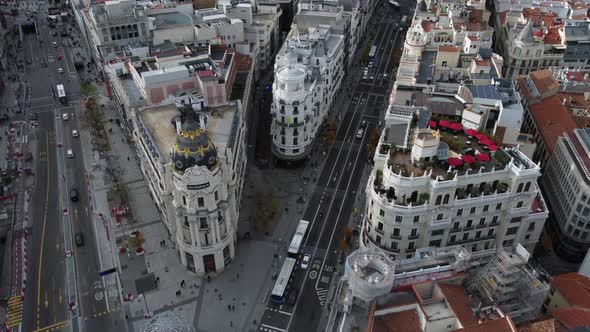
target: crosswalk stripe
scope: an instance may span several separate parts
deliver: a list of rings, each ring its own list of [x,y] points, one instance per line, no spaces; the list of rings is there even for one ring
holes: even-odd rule
[[[22,319],[23,303],[22,296],[14,296],[9,298],[8,302],[7,321],[6,323],[8,327],[14,327],[19,325]]]

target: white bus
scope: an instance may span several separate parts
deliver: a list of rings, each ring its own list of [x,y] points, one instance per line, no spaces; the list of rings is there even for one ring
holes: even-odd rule
[[[287,288],[294,268],[296,263],[296,259],[291,257],[287,257],[283,265],[271,294],[271,301],[275,303],[282,304],[285,300]]]
[[[368,55],[370,60],[372,60],[374,57],[376,53],[377,49],[377,47],[376,46],[372,46],[370,50],[369,55]]]
[[[64,86],[62,84],[58,84],[57,87],[57,93],[59,100],[62,104],[67,104],[67,97],[66,95]]]
[[[300,220],[299,224],[293,237],[288,250],[288,257],[290,257],[297,258],[297,254],[298,255],[309,224],[309,222],[305,220]]]

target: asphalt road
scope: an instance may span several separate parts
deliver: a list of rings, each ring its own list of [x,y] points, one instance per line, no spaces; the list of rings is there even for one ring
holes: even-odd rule
[[[32,62],[26,66],[22,79],[28,81],[31,86],[30,110],[38,115],[36,166],[36,176],[31,213],[33,218],[27,286],[24,306],[23,331],[30,331],[66,328],[70,323],[69,303],[66,281],[66,259],[75,259],[76,266],[75,276],[79,293],[77,305],[82,319],[88,326],[88,331],[115,330],[114,323],[105,303],[104,284],[98,274],[99,270],[98,253],[92,223],[86,176],[86,167],[82,158],[82,146],[79,139],[72,137],[72,130],[78,129],[83,110],[80,88],[80,74],[74,69],[71,53],[75,52],[63,38],[51,35],[44,16],[39,14],[37,20],[39,35],[25,34],[22,51]],[[71,228],[64,231],[72,238],[78,231],[84,235],[84,245],[75,248],[73,258],[65,258],[64,251],[63,208],[68,208]],[[62,208],[59,203],[58,181],[62,181],[66,194],[75,188],[79,194],[79,201],[73,202],[68,200]],[[57,161],[57,151],[70,148],[74,151],[74,158],[64,160],[64,174],[58,174]],[[55,90],[56,84],[63,84],[69,99],[68,105],[62,105],[57,99]],[[62,113],[68,113],[70,118],[67,122],[61,119]],[[55,125],[58,121],[61,127],[56,131]],[[58,43],[57,48],[52,45],[53,41]],[[42,66],[42,62],[47,62],[47,67]],[[58,73],[60,67],[65,73]],[[63,146],[57,146],[57,142],[61,142]]]
[[[393,51],[402,44],[402,35],[395,27],[400,18],[401,14],[389,6],[383,6],[383,14],[374,18],[384,21],[376,26],[377,32],[373,39],[373,43],[378,49],[367,80],[359,80],[353,90],[351,101],[342,117],[342,121],[333,144],[326,157],[326,161],[318,178],[318,182],[302,219],[310,221],[308,232],[303,244],[302,253],[311,255],[311,262],[308,269],[302,270],[298,264],[293,276],[292,284],[298,291],[298,298],[294,306],[276,304],[269,302],[259,327],[260,331],[312,331],[321,330],[319,323],[328,293],[331,280],[338,264],[338,242],[343,238],[344,228],[351,215],[357,191],[363,189],[364,184],[360,182],[367,163],[367,144],[373,131],[379,136],[378,124],[383,118],[382,113],[386,110],[388,99],[388,91],[393,81],[394,74]],[[364,119],[368,123],[361,138],[357,138],[357,133]]]

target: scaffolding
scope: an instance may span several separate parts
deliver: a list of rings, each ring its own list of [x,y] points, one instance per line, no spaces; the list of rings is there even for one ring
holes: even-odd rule
[[[476,297],[478,304],[478,309],[491,306],[499,307],[506,313],[518,324],[534,319],[539,312],[545,297],[550,288],[549,284],[528,262],[530,254],[519,244],[515,252],[509,253],[500,247],[491,260],[470,278],[466,282],[466,288],[468,292]]]

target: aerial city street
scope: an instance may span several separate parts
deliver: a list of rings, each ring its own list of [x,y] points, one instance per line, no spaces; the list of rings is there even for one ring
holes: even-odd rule
[[[590,328],[590,1],[576,0],[546,3],[524,0],[261,0],[0,0],[0,332],[105,331],[129,332],[206,331],[320,332],[345,331],[581,331]]]

